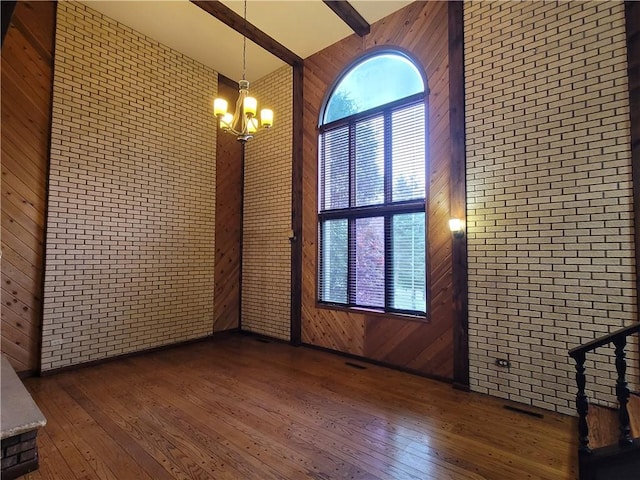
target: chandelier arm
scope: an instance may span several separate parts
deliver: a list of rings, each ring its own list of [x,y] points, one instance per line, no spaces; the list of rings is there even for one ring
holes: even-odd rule
[[[245,116],[243,113],[243,107],[244,99],[246,96],[246,90],[240,89],[235,109],[232,120],[230,126],[229,131],[235,135],[243,135],[246,131],[245,120]]]

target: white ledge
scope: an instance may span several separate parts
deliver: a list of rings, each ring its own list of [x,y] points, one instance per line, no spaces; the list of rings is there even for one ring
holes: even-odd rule
[[[46,419],[40,410],[4,355],[2,355],[1,374],[1,388],[0,393],[1,397],[0,418],[0,439],[8,438],[42,427],[46,424]]]

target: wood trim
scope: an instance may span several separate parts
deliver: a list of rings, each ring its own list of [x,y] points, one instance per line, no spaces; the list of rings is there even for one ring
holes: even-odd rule
[[[227,135],[218,128],[216,139],[216,185],[214,291],[214,318],[212,331],[217,332],[239,327],[241,307],[240,296],[241,281],[242,229],[243,148],[234,135]],[[225,77],[218,76],[218,95],[229,100],[229,104],[235,104],[238,94],[238,84]]]
[[[245,151],[246,143],[241,141],[241,191],[240,196],[241,200],[240,215],[239,221],[241,226],[240,232],[239,259],[240,269],[238,279],[238,306],[239,312],[238,327],[239,331],[242,331],[242,295],[243,291],[242,287],[243,283],[243,263],[244,241],[244,217],[245,195],[245,169],[246,165],[245,158]]]
[[[4,44],[4,39],[9,28],[13,14],[17,1],[11,0],[2,1],[1,17],[2,27],[2,34],[0,42],[0,46]]]
[[[51,40],[51,52],[49,56],[49,63],[51,67],[51,77],[49,95],[49,104],[48,117],[49,127],[47,133],[47,155],[45,167],[46,172],[44,213],[43,219],[41,272],[40,299],[44,299],[45,283],[45,273],[47,253],[47,241],[48,215],[50,184],[51,150],[51,134],[53,123],[53,104],[56,44],[57,20],[57,0],[53,9],[53,36]],[[40,335],[37,342],[37,373],[41,374],[42,346],[42,331],[44,315],[44,302],[40,300],[38,315],[39,320],[38,329]]]
[[[465,145],[464,82],[463,33],[463,1],[449,1],[448,6],[449,45],[450,136],[451,140],[451,170],[450,207],[452,217],[466,219],[466,168]],[[463,389],[469,389],[468,307],[467,248],[466,235],[461,238],[453,238],[452,255],[452,275],[454,314],[454,386]]]
[[[407,373],[421,377],[445,383],[452,384],[452,379],[434,374],[426,373],[422,371],[380,360],[367,356],[355,354],[317,345],[306,343],[302,343],[301,346],[314,350],[331,354],[345,359],[354,360],[367,364],[383,367],[392,370]]]
[[[91,367],[129,358],[143,356],[153,353],[169,350],[175,348],[207,342],[223,340],[231,336],[241,334],[240,330],[236,328],[215,333],[202,337],[146,349],[91,361],[48,370],[40,372],[39,377],[47,377],[56,374],[69,371],[75,371],[87,367]]]
[[[353,30],[358,36],[363,37],[370,33],[370,25],[348,1],[344,0],[322,0],[337,16]]]
[[[190,0],[191,2],[225,24],[283,61],[292,66],[303,61],[303,59],[268,35],[247,21],[228,7],[219,1]]]
[[[640,322],[635,322],[632,324],[627,326],[583,344],[571,349],[568,353],[570,357],[576,359],[581,356],[598,348],[623,339],[635,333],[640,333]]]
[[[293,65],[293,134],[292,183],[291,224],[294,236],[291,242],[291,316],[290,341],[292,345],[300,345],[302,340],[301,321],[302,286],[302,215],[303,193],[303,122],[304,100],[303,90],[304,70],[304,63],[300,62]]]
[[[633,1],[625,1],[625,20],[627,44],[628,76],[629,94],[631,147],[634,215],[636,281],[636,303],[640,306],[640,3]]]

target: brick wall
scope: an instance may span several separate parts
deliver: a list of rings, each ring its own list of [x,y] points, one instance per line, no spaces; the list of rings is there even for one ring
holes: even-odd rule
[[[288,237],[291,223],[292,103],[293,78],[291,67],[286,66],[251,84],[250,91],[259,101],[258,108],[271,108],[274,112],[274,127],[267,131],[262,131],[246,145],[244,176],[243,237],[242,270],[242,329],[286,340],[290,339],[291,249]]]
[[[37,430],[35,429],[26,432],[2,439],[1,442],[1,474],[3,478],[10,479],[14,479],[38,469],[39,461],[37,443]]]
[[[58,2],[47,238],[42,353],[42,371],[209,335],[213,324],[213,289],[216,121],[211,113],[211,100],[217,89],[216,72],[76,2]]]
[[[470,375],[473,390],[566,413],[573,413],[575,393],[574,367],[566,350],[633,322],[636,318],[631,171],[624,12],[623,2],[481,2],[464,2],[468,220]],[[587,364],[589,395],[602,403],[611,402],[615,375],[610,349],[605,349]],[[494,366],[495,357],[509,358],[512,366],[507,370]],[[629,348],[630,366],[638,366],[636,345]],[[637,389],[638,370],[632,367],[630,377]]]

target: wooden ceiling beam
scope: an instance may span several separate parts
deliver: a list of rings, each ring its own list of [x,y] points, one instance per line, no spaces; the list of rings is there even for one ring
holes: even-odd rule
[[[244,18],[219,1],[203,0],[191,0],[191,2],[225,24],[283,61],[291,66],[303,63],[303,59],[268,35],[250,23],[246,22]]]
[[[370,33],[370,25],[348,1],[344,0],[323,0],[324,3],[360,37],[363,37]]]

